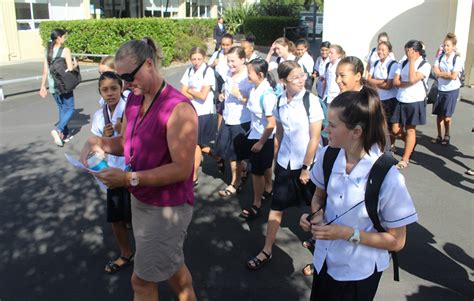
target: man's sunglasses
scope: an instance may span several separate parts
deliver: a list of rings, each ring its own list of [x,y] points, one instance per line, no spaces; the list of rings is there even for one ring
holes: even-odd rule
[[[117,74],[121,79],[127,82],[133,82],[136,74],[146,61],[146,58],[142,63],[137,66],[131,73],[127,73],[120,75],[121,74]]]

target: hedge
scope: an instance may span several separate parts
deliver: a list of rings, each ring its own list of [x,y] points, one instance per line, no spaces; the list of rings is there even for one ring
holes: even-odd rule
[[[176,36],[180,33],[198,37],[205,40],[212,35],[212,29],[217,20],[211,19],[188,19],[184,20],[156,18],[126,18],[122,19],[115,19],[60,21],[45,21],[40,23],[40,35],[45,47],[50,39],[50,31],[58,27],[68,32],[68,36],[66,44],[73,53],[108,54],[113,55],[121,44],[132,39],[140,39],[146,36],[153,38],[161,47],[164,55],[163,65],[166,66],[174,59],[175,47],[179,47],[176,43]]]
[[[257,45],[264,45],[269,46],[278,38],[283,36],[283,27],[293,27],[298,26],[298,18],[292,17],[259,16],[261,17],[247,17],[244,22],[244,30],[246,34],[251,33],[255,35],[257,39],[256,42]]]

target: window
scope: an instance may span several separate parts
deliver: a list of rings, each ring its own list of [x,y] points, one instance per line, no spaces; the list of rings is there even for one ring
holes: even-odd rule
[[[40,22],[45,20],[49,20],[49,5],[47,0],[15,0],[15,8],[17,24],[17,30],[30,30],[38,28]]]
[[[211,0],[186,0],[186,17],[210,18],[211,4]]]
[[[179,0],[144,0],[145,14],[146,17],[176,17],[178,14]]]

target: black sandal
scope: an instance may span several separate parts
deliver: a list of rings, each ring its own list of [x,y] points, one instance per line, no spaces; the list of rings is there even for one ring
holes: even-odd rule
[[[264,191],[262,197],[262,201],[271,200],[273,195],[273,191],[267,192],[268,191]]]
[[[442,143],[442,138],[441,136],[437,136],[437,137],[436,139],[432,139],[431,142],[434,144]]]
[[[112,274],[118,271],[128,265],[132,263],[133,263],[134,258],[134,254],[133,254],[128,257],[121,256],[117,259],[122,259],[124,262],[122,265],[119,265],[115,262],[118,260],[110,261],[108,262],[105,267],[105,272],[109,274]]]
[[[449,145],[450,143],[450,137],[449,135],[445,135],[443,140],[441,142],[442,145]]]
[[[268,254],[264,251],[263,250],[259,253],[262,253],[266,258],[262,260],[261,260],[257,257],[258,255],[250,259],[247,263],[248,270],[249,269],[253,271],[261,268],[272,259],[272,254]]]
[[[254,205],[251,206],[253,207],[245,208],[243,209],[240,215],[242,217],[248,220],[252,220],[260,216],[261,214],[261,207],[258,207]]]
[[[315,246],[315,242],[314,239],[311,238],[302,242],[302,246],[307,249],[312,253],[314,253]]]

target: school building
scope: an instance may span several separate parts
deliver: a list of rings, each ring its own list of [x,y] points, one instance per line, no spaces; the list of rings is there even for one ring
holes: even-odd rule
[[[95,18],[128,18],[151,17],[178,18],[216,18],[226,7],[234,5],[239,0],[0,0],[0,39],[2,43],[0,50],[0,64],[5,62],[43,58],[43,49],[38,29],[40,22],[48,20],[77,20]],[[246,4],[256,2],[247,0]]]
[[[323,39],[342,46],[348,54],[364,58],[372,48],[376,46],[377,37],[380,32],[387,32],[393,47],[393,51],[397,59],[401,59],[404,54],[404,46],[407,41],[414,39],[423,41],[429,63],[433,65],[436,53],[448,32],[454,32],[457,37],[457,52],[465,59],[466,86],[474,84],[474,17],[472,0],[359,0],[355,1],[339,0],[324,1]]]

